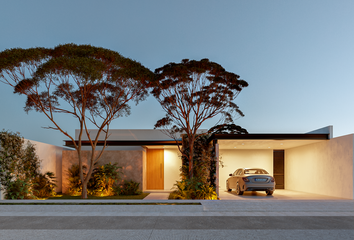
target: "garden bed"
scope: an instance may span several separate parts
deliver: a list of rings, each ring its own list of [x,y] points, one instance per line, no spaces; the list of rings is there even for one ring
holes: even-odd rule
[[[135,195],[127,195],[109,196],[88,196],[88,198],[86,199],[84,199],[81,198],[81,196],[61,195],[58,195],[53,197],[49,197],[48,200],[86,200],[88,199],[91,200],[103,200],[107,199],[110,200],[114,199],[118,200],[123,199],[127,200],[132,199],[140,200],[145,198],[145,197],[149,195],[149,193],[141,193],[143,194]]]

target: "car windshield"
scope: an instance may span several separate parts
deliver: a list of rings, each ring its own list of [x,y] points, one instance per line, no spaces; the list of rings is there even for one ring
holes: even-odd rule
[[[244,174],[268,174],[268,172],[262,169],[246,169],[244,172]]]

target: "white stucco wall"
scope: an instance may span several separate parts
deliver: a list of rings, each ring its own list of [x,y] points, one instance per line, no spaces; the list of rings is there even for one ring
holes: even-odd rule
[[[164,190],[171,190],[171,189],[176,182],[176,181],[180,180],[180,168],[182,164],[180,156],[178,149],[164,149]]]
[[[353,134],[331,139],[330,140],[285,150],[285,189],[331,196],[353,199]]]
[[[34,146],[35,144],[36,153],[41,161],[42,159],[40,169],[41,167],[41,172],[44,173],[48,171],[50,171],[54,173],[56,178],[57,184],[56,192],[61,192],[62,190],[62,152],[64,148],[62,147],[35,141],[31,140],[27,140],[25,141],[30,141]]]
[[[273,150],[240,150],[224,149],[220,149],[219,159],[223,162],[224,166],[219,168],[219,181],[220,189],[226,189],[226,181],[230,173],[232,173],[239,168],[251,168],[255,167],[258,168],[262,168],[266,170],[271,174],[273,174]]]

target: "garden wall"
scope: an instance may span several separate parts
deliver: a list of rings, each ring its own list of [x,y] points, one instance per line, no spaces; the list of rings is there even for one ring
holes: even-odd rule
[[[66,148],[56,146],[54,145],[44,143],[25,139],[25,141],[29,141],[34,145],[35,145],[36,152],[38,156],[41,161],[40,170],[41,168],[41,173],[44,173],[48,171],[52,172],[55,174],[57,187],[55,192],[62,192],[62,151]]]
[[[104,151],[104,152],[98,163],[99,166],[109,163],[117,163],[122,169],[122,180],[132,180],[136,182],[140,183],[140,190],[142,190],[143,178],[143,148],[140,150],[131,150],[109,151]],[[62,158],[62,192],[67,194],[69,184],[68,179],[68,175],[67,170],[74,164],[78,164],[78,158],[76,150],[64,150]],[[83,151],[82,154],[85,162],[87,163],[88,156],[90,155],[91,151]],[[99,150],[94,153],[99,155]]]
[[[349,199],[353,199],[353,140],[354,134],[343,136],[330,139],[330,140],[297,147],[285,150],[285,188],[291,190],[318,194]]]

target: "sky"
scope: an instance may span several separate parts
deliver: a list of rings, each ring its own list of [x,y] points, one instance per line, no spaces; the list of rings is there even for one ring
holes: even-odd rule
[[[354,102],[354,1],[350,0],[300,0],[294,1],[272,0],[254,0],[250,1],[232,0],[181,0],[177,1],[155,0],[116,0],[90,1],[71,0],[53,1],[24,0],[7,1],[1,0],[0,26],[1,32],[0,51],[13,48],[52,47],[65,43],[88,44],[113,50],[124,56],[138,61],[152,71],[171,62],[180,62],[183,58],[198,60],[206,58],[223,66],[226,70],[237,74],[250,84],[240,94],[235,101],[246,116],[236,119],[235,123],[245,128],[251,133],[304,133],[333,124],[335,137],[354,133],[354,110],[352,106]],[[42,128],[52,125],[43,114],[34,112],[25,113],[23,109],[26,98],[13,93],[13,89],[5,84],[0,83],[0,129],[21,133],[24,138],[61,146],[67,138],[60,132]],[[157,120],[166,115],[154,97],[150,97],[145,101],[132,107],[130,116],[114,120],[110,129],[152,129]],[[63,115],[60,118],[61,125],[71,135],[79,125],[74,118]],[[207,129],[213,126],[219,119],[212,119],[201,127]]]

